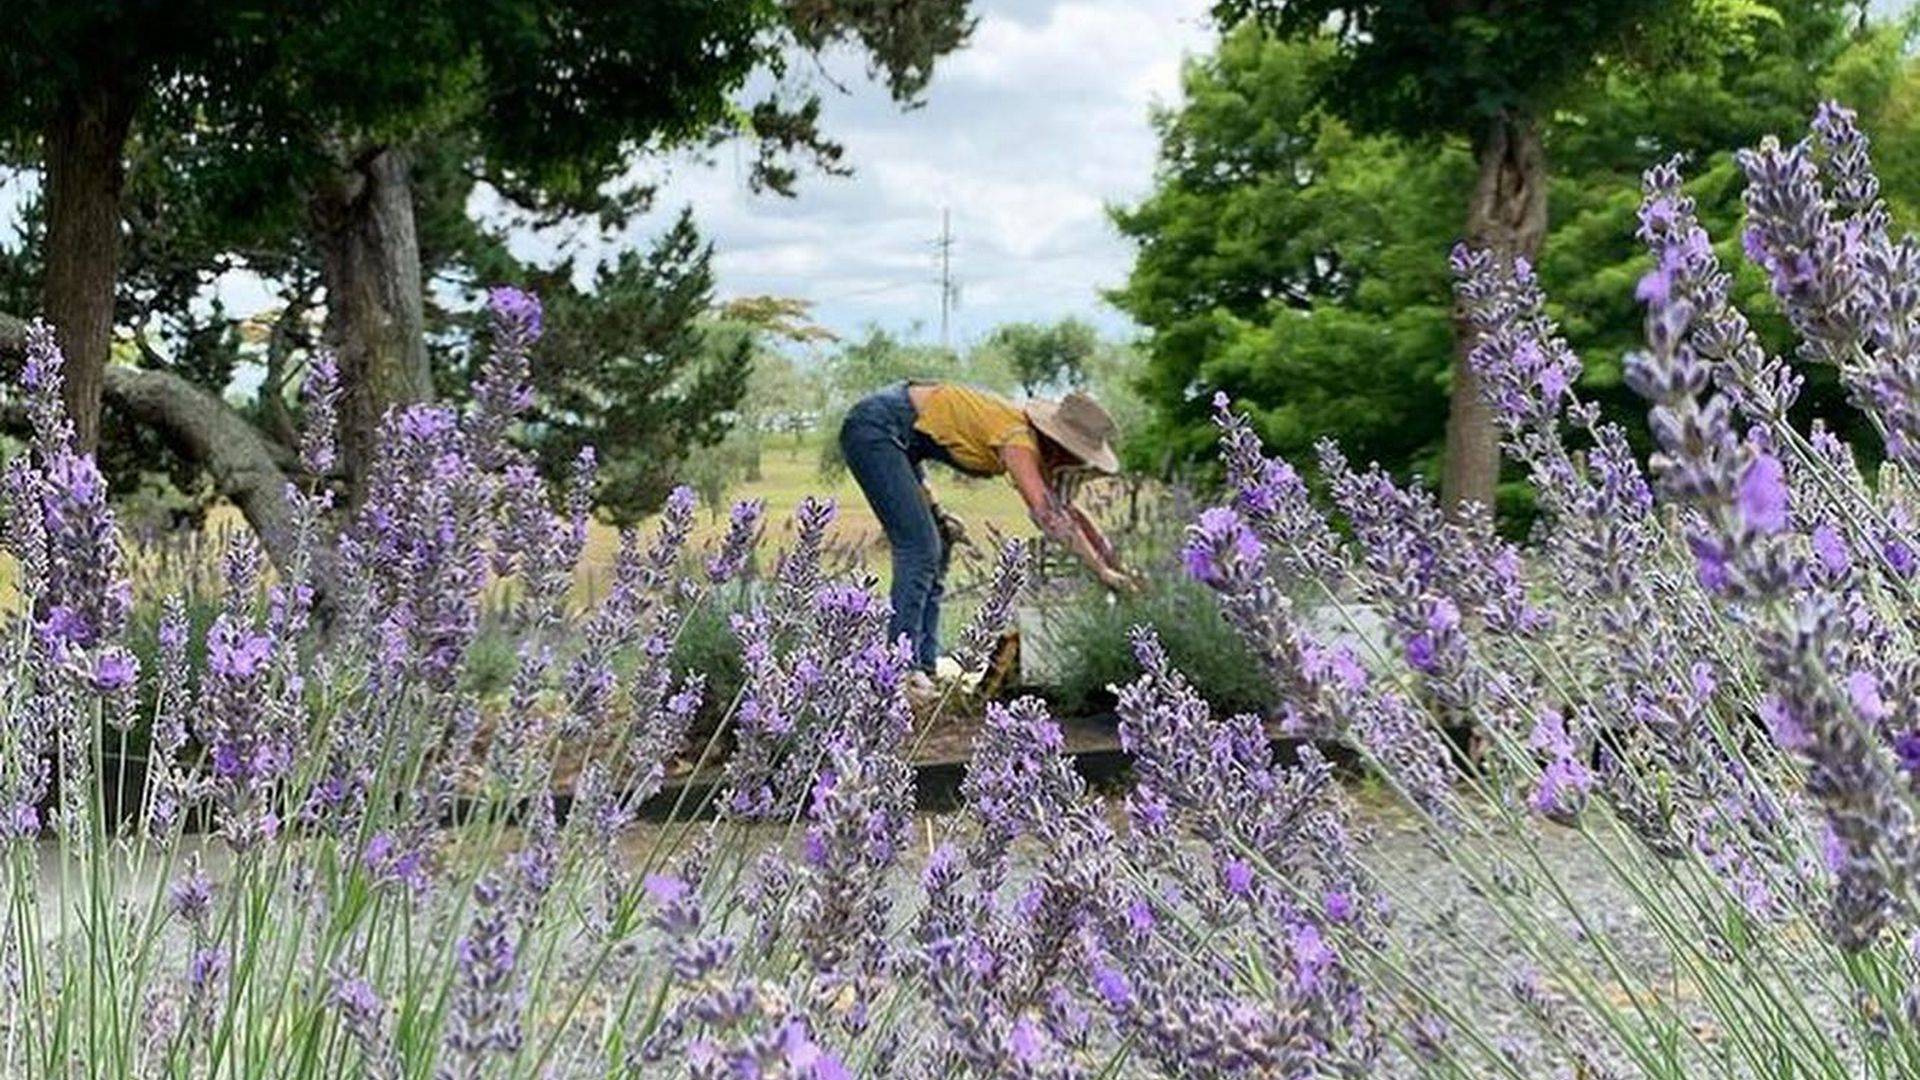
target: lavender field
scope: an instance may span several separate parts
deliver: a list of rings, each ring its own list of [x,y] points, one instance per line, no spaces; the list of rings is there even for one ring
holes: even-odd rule
[[[34,439],[5,470],[5,548],[18,563],[20,602],[0,626],[0,831],[8,899],[0,936],[0,1074],[26,1076],[1364,1077],[1902,1077],[1920,1072],[1920,667],[1914,469],[1920,449],[1920,240],[1893,233],[1854,114],[1829,104],[1801,142],[1769,140],[1740,156],[1749,224],[1737,244],[1705,234],[1677,163],[1648,170],[1636,234],[1654,262],[1635,290],[1647,330],[1623,377],[1648,408],[1650,454],[1575,390],[1580,372],[1528,261],[1461,247],[1452,257],[1459,299],[1477,334],[1471,357],[1509,457],[1537,491],[1539,518],[1525,543],[1502,537],[1484,507],[1450,518],[1431,492],[1321,444],[1313,486],[1262,442],[1224,394],[1213,402],[1224,483],[1181,533],[1181,571],[1207,588],[1280,704],[1271,717],[1214,710],[1148,626],[1131,633],[1133,678],[1113,690],[1127,776],[1096,791],[1075,768],[1047,704],[1032,696],[986,704],[955,809],[916,806],[911,752],[937,717],[915,714],[875,581],[822,556],[836,507],[802,501],[777,551],[760,503],[736,504],[717,544],[691,546],[696,495],[677,489],[656,525],[624,535],[609,588],[584,610],[569,601],[598,459],[589,449],[554,486],[510,435],[527,411],[543,304],[517,288],[489,294],[489,345],[466,408],[423,403],[385,414],[363,499],[337,508],[324,485],[295,484],[276,565],[249,532],[220,553],[213,596],[140,594],[103,480],[62,406],[63,356],[46,325],[31,328],[21,385]],[[966,672],[985,668],[1034,565],[1028,545],[1009,541],[952,655]],[[1885,447],[1871,476],[1834,434],[1793,422],[1805,372],[1830,367]],[[728,596],[743,676],[726,698],[667,660],[695,616]],[[301,475],[330,474],[342,391],[338,367],[316,363],[302,389]],[[1792,355],[1769,354],[1730,295],[1733,259],[1756,265],[1800,342]],[[509,596],[510,677],[490,691],[473,680],[486,596]],[[716,788],[643,819],[688,759],[719,771]],[[1299,741],[1278,755],[1269,724]]]

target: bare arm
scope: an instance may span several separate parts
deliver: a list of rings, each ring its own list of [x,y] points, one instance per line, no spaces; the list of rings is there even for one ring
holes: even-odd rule
[[[1060,501],[1047,484],[1038,452],[1029,448],[1015,445],[1001,448],[1001,457],[1015,486],[1028,508],[1029,516],[1045,535],[1064,544],[1105,584],[1114,588],[1124,587],[1130,580],[1112,563],[1110,546],[1076,509]]]
[[[1075,521],[1077,527],[1084,535],[1106,564],[1116,570],[1121,569],[1117,554],[1111,542],[1087,514],[1077,505],[1069,503],[1065,508]]]

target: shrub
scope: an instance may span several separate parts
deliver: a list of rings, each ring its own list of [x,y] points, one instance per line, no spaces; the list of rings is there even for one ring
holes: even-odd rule
[[[1081,591],[1047,613],[1048,650],[1058,654],[1049,685],[1042,688],[1056,707],[1072,716],[1111,710],[1117,688],[1132,681],[1142,673],[1130,644],[1132,631],[1140,627],[1151,628],[1176,668],[1186,674],[1210,707],[1221,714],[1250,713],[1266,716],[1278,702],[1277,692],[1243,637],[1225,619],[1211,591],[1169,570],[1147,576],[1141,592],[1111,597],[1105,592]]]
[[[717,729],[746,682],[741,645],[731,626],[731,617],[749,610],[740,592],[730,590],[726,595],[713,598],[689,612],[673,645],[669,663],[680,677],[698,676],[703,680],[705,689],[700,707],[690,727],[688,743],[697,749]]]

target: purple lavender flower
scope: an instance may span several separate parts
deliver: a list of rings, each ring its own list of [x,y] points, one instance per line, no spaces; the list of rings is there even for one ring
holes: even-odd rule
[[[496,333],[530,341],[538,338],[543,333],[543,309],[540,300],[533,294],[511,286],[498,286],[488,291],[488,303]]]
[[[93,688],[102,695],[116,695],[131,689],[139,677],[139,665],[134,656],[125,649],[117,646],[101,650],[94,656],[90,678]]]
[[[956,640],[950,655],[964,672],[981,671],[990,658],[990,648],[1011,621],[1013,609],[1026,583],[1028,564],[1033,554],[1027,543],[1009,539],[1002,547],[982,602]]]
[[[745,500],[735,503],[731,511],[728,531],[718,551],[708,562],[706,569],[709,582],[715,585],[724,584],[740,574],[759,539],[761,522],[765,506],[763,500]]]
[[[302,424],[300,453],[302,467],[310,476],[323,477],[331,473],[337,459],[336,436],[338,405],[342,393],[337,360],[331,351],[322,350],[311,361],[301,392],[305,413]]]
[[[332,1003],[339,1009],[344,1026],[361,1054],[362,1075],[395,1079],[401,1074],[388,1023],[388,1007],[371,984],[364,979],[336,972],[332,978]]]
[[[1245,896],[1250,892],[1253,881],[1253,869],[1244,859],[1233,858],[1228,860],[1221,866],[1221,879],[1226,890],[1230,895]]]
[[[369,837],[361,854],[361,862],[370,875],[375,886],[394,884],[402,885],[416,895],[424,894],[432,885],[431,873],[432,857],[429,836],[415,834],[402,837],[383,830]]]
[[[213,884],[205,872],[196,853],[190,856],[185,872],[168,889],[168,909],[176,917],[199,930],[205,930],[214,899]]]
[[[1649,419],[1660,450],[1653,463],[1668,496],[1698,510],[1689,539],[1723,602],[1753,605],[1761,615],[1756,644],[1771,691],[1761,709],[1780,744],[1799,753],[1808,764],[1808,791],[1823,811],[1833,843],[1836,880],[1830,928],[1841,947],[1855,950],[1870,942],[1889,917],[1894,901],[1887,866],[1911,867],[1918,858],[1912,810],[1898,795],[1872,726],[1879,694],[1839,695],[1829,667],[1841,629],[1831,593],[1795,589],[1812,576],[1777,534],[1786,527],[1788,479],[1764,429],[1743,443],[1732,434],[1728,409],[1717,396],[1701,402],[1707,375],[1686,333],[1695,313],[1688,301],[1675,300],[1649,314],[1651,352],[1628,363],[1628,384],[1654,403]],[[1858,236],[1830,217],[1806,144],[1784,151],[1772,139],[1740,160],[1749,177],[1750,249],[1771,272],[1776,292],[1813,358],[1846,365],[1861,331]]]
[[[73,440],[73,428],[64,406],[64,360],[52,326],[36,318],[28,325],[25,344],[25,357],[21,372],[21,385],[27,390],[29,421],[34,433],[34,453],[45,461],[70,448]]]
[[[215,985],[225,976],[228,968],[228,959],[226,951],[213,947],[197,949],[189,958],[186,977],[193,998],[204,1001],[211,999]]]
[[[1766,536],[1779,532],[1787,526],[1788,494],[1784,470],[1779,460],[1771,454],[1759,453],[1751,460],[1741,475],[1738,486],[1736,500],[1739,511],[1747,527],[1757,535]]]
[[[504,442],[510,425],[531,408],[535,396],[530,371],[530,352],[542,333],[542,313],[539,301],[532,295],[510,287],[498,287],[488,294],[494,340],[473,387],[474,410],[467,428],[476,462],[484,470],[491,471],[521,456]]]
[[[208,748],[223,834],[238,851],[248,849],[277,830],[278,820],[267,800],[274,787],[292,766],[295,737],[287,717],[276,710],[268,684],[275,643],[229,612],[217,616],[207,638],[208,666],[203,680],[198,736]]]
[[[1595,783],[1593,774],[1583,761],[1570,755],[1553,758],[1545,767],[1529,803],[1534,810],[1551,819],[1569,823],[1577,817]]]
[[[1202,512],[1196,523],[1189,528],[1186,543],[1182,550],[1182,559],[1188,573],[1194,580],[1207,584],[1217,584],[1227,576],[1224,567],[1232,563],[1258,565],[1264,556],[1265,547],[1236,511],[1229,507],[1214,507]]]
[[[456,979],[443,1042],[453,1057],[454,1076],[483,1076],[490,1055],[514,1055],[522,1044],[521,1000],[516,969],[518,942],[512,923],[512,900],[504,884],[492,876],[481,878],[472,891],[477,912],[467,932],[455,943]]]

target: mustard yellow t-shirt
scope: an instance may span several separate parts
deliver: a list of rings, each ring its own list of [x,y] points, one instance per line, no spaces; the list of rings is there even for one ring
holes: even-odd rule
[[[1005,471],[999,451],[1009,445],[1037,449],[1036,439],[1021,408],[994,394],[956,384],[933,384],[919,407],[915,427],[941,444],[961,470],[978,475],[997,475]]]

